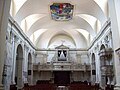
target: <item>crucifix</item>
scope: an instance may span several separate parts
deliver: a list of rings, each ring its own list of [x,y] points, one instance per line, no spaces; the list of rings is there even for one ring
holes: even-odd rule
[[[61,40],[62,44],[62,46],[65,41],[63,40]]]

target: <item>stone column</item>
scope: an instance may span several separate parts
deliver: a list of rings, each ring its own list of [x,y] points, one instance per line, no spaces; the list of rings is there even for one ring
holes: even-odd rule
[[[120,7],[120,0],[108,0],[109,7],[109,11],[111,23],[111,27],[113,42],[114,55],[114,59],[115,73],[116,81],[115,90],[120,90],[120,61],[118,56],[115,51],[116,49],[120,48],[120,11],[119,13]]]
[[[93,83],[93,79],[92,72],[92,53],[91,55],[92,52],[88,54],[90,61],[91,74],[90,78],[91,77],[91,78],[90,81],[91,79],[91,83]]]
[[[91,65],[91,79],[93,80],[91,80],[94,85],[96,82],[96,72],[95,74],[96,71],[94,62],[92,62]]]
[[[16,56],[15,47],[15,38],[13,37],[15,37],[13,33],[14,32],[11,32],[11,36],[12,48],[12,71],[11,80],[11,84],[15,84],[14,77],[13,78],[14,73],[13,72],[14,68],[14,64],[15,60],[14,57]],[[11,26],[11,28],[12,28],[12,27]]]
[[[97,45],[98,48],[97,48],[95,56],[96,56],[96,62],[95,60],[96,66],[95,65],[96,69],[96,83],[102,84],[101,83],[101,76],[100,63],[100,58],[98,54],[99,54],[99,49],[99,45]]]
[[[33,63],[31,61],[30,64],[31,75],[28,75],[28,84],[31,85],[33,84]],[[28,70],[29,70],[29,69],[28,68]]]
[[[31,85],[33,85],[33,62],[35,59],[35,53],[33,51],[32,55],[32,59],[31,66]]]
[[[116,80],[115,90],[120,90],[120,72],[119,69],[120,71],[120,66],[117,65],[119,65],[120,61],[120,48],[116,50],[117,58],[119,59],[117,59],[119,63],[118,64],[116,63],[115,62],[116,67],[115,65],[116,74],[115,72],[116,76],[115,74]],[[117,76],[118,74],[119,76]],[[117,69],[117,70],[116,71],[116,69]],[[118,80],[117,81],[117,79],[118,79]]]
[[[18,90],[22,88],[23,86],[23,62],[24,58],[22,57],[17,57],[16,62],[17,60],[17,68],[16,66],[17,70],[17,86]]]
[[[15,84],[15,73],[16,65],[16,61],[17,51],[16,52],[17,48],[18,43],[17,45],[18,37],[16,35],[15,36],[13,32],[13,47],[12,48],[13,52],[12,50],[13,56],[13,60],[12,65],[13,63],[12,70],[11,83],[11,84]]]
[[[24,81],[22,82],[27,83],[28,83],[27,75],[28,73],[27,74],[28,70],[28,61],[29,63],[28,58],[28,51],[29,49],[25,43],[24,48],[24,52],[23,50],[24,54],[23,57],[25,57],[23,63],[23,70],[24,74],[23,75]]]
[[[11,0],[0,0],[0,90],[5,90],[3,89],[2,78],[3,68],[5,56],[5,50],[6,49],[5,46],[6,48],[5,43],[6,38],[5,40],[6,36],[6,32],[8,24],[9,11],[10,7]]]

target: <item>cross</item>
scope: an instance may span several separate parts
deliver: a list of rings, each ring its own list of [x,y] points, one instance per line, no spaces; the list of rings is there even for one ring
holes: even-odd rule
[[[63,40],[61,40],[62,44],[62,46],[65,41]]]

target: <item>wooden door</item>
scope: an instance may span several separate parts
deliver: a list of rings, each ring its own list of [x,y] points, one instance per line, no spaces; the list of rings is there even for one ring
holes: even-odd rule
[[[54,74],[54,83],[59,86],[65,86],[69,84],[70,82],[70,71],[55,71]]]

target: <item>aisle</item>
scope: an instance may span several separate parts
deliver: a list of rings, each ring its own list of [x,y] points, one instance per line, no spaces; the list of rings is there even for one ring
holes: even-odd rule
[[[69,89],[65,86],[58,86],[56,90],[67,90]]]

